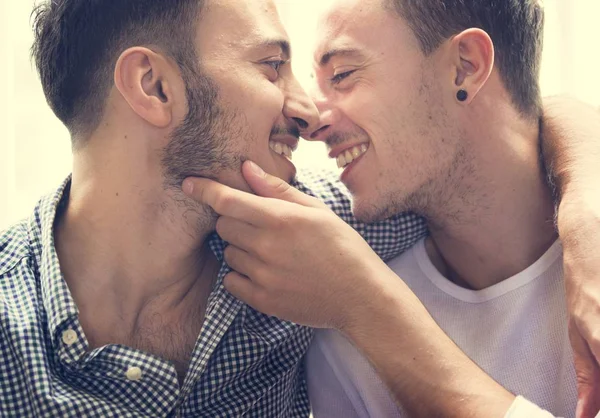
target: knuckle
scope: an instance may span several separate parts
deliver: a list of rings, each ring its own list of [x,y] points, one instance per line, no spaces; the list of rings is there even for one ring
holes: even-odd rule
[[[264,281],[268,279],[269,269],[262,265],[257,265],[252,267],[252,271],[251,272],[253,279],[260,281]]]
[[[255,296],[256,300],[262,305],[264,306],[269,299],[267,292],[265,289],[260,289],[256,291]]]
[[[281,216],[274,216],[272,220],[272,224],[271,226],[275,229],[279,231],[286,227],[287,224],[286,219]]]
[[[223,217],[219,217],[217,220],[216,225],[216,232],[220,235],[226,232],[226,222]]]
[[[217,219],[216,230],[217,234],[224,240],[228,242],[235,240],[238,236],[238,231],[234,228],[232,228],[231,223],[228,219],[223,217],[219,217],[218,221]]]
[[[230,208],[233,203],[234,198],[231,194],[226,192],[222,192],[217,195],[215,199],[215,203],[214,207],[217,212],[221,212],[225,211],[229,208]]]
[[[235,261],[235,252],[233,247],[231,246],[229,246],[225,248],[224,253],[224,258],[226,262],[230,265],[231,265],[231,263]]]
[[[272,227],[277,229],[282,228],[287,224],[289,218],[289,214],[287,214],[282,210],[279,208],[273,212],[271,219],[271,225]]]
[[[290,188],[291,186],[287,183],[283,181],[278,178],[274,178],[272,182],[272,184],[274,191],[278,194],[285,194],[289,193],[291,189]]]
[[[271,299],[267,291],[263,289],[260,289],[255,292],[254,296],[254,300],[256,305],[260,311],[269,316],[273,316],[275,312],[271,303]]]
[[[267,258],[273,253],[274,247],[273,249],[273,244],[271,240],[264,237],[260,237],[262,238],[257,238],[255,246],[255,250],[258,255],[263,259]]]
[[[235,286],[235,278],[232,272],[229,272],[223,279],[223,284],[228,291],[234,293],[236,289]]]

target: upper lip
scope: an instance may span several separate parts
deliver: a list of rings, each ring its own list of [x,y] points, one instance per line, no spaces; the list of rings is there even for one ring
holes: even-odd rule
[[[270,140],[273,141],[282,143],[287,145],[294,151],[296,150],[299,144],[299,138],[295,137],[291,135],[273,135],[275,136],[271,136]]]
[[[359,142],[350,144],[341,144],[337,146],[332,148],[329,153],[329,157],[334,159],[344,152],[357,146],[363,145],[363,144],[367,145],[369,143],[364,141],[363,142]]]

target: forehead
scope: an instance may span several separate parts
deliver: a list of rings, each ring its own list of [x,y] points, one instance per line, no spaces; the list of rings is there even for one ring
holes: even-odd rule
[[[384,44],[395,41],[400,42],[406,40],[406,28],[402,21],[391,8],[386,6],[385,0],[334,0],[330,7],[320,16],[317,32],[317,43],[314,58],[317,63],[321,62],[323,56],[333,51],[347,50],[377,49]]]
[[[200,55],[222,52],[229,54],[233,51],[243,51],[266,40],[288,40],[287,34],[282,24],[274,0],[207,0],[202,12],[199,28],[199,43]]]

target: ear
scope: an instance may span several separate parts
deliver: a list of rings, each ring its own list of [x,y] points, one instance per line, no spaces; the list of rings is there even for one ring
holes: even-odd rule
[[[166,128],[173,120],[174,89],[176,72],[172,71],[168,61],[162,56],[146,48],[140,47],[132,47],[122,53],[116,64],[114,78],[116,87],[134,112],[149,123],[159,128]]]
[[[456,92],[462,89],[468,93],[468,98],[465,102],[469,105],[476,96],[489,78],[494,68],[495,59],[495,55],[493,43],[489,35],[481,29],[472,28],[462,32],[453,38],[451,45],[451,49],[453,56],[454,65],[453,74],[453,81]]]

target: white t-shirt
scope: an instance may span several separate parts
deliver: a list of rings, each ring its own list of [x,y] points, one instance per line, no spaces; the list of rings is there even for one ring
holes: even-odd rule
[[[407,284],[422,302],[439,325],[462,350],[487,373],[509,391],[525,398],[556,416],[575,417],[577,395],[573,358],[567,331],[567,315],[562,266],[562,246],[558,241],[538,260],[524,271],[491,287],[478,291],[469,290],[456,285],[441,275],[431,262],[425,248],[425,239],[408,251],[388,264]],[[307,356],[307,373],[309,392],[315,418],[388,417],[405,417],[370,364],[339,332],[328,330],[318,330]],[[519,397],[506,417],[542,417],[550,415],[538,410],[539,415],[533,415],[536,408]]]

